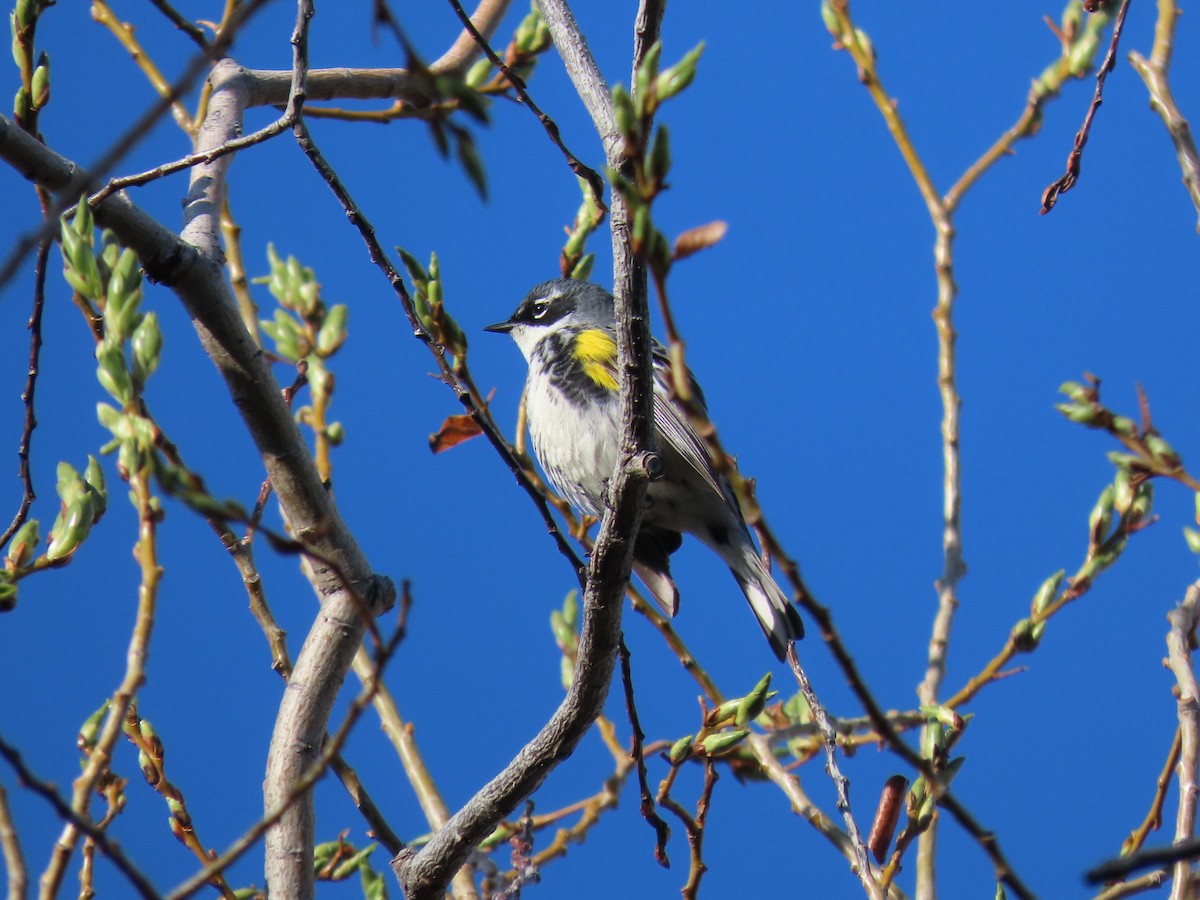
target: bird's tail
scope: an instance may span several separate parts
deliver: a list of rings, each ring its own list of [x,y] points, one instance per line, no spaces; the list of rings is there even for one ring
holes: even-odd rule
[[[783,662],[790,645],[804,636],[804,626],[799,614],[770,574],[747,536],[745,540],[719,549],[746,597],[775,655]]]

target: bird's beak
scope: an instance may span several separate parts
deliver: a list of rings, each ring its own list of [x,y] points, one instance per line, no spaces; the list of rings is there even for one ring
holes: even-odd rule
[[[496,333],[509,333],[516,324],[510,321],[506,321],[486,326],[485,326],[483,330]]]

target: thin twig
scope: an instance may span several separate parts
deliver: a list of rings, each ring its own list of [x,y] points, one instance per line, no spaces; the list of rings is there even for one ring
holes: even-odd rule
[[[2,784],[0,784],[0,852],[3,858],[7,875],[8,900],[25,900],[28,887],[28,876],[18,834],[7,800],[7,796]]]
[[[153,5],[179,30],[196,43],[199,48],[206,51],[209,46],[209,42],[200,28],[186,19],[165,0],[149,0]]]
[[[1108,52],[1096,75],[1096,86],[1083,123],[1076,135],[1073,148],[1068,157],[1065,174],[1047,187],[1042,196],[1041,214],[1046,214],[1053,208],[1061,194],[1071,189],[1076,183],[1080,174],[1080,167],[1083,150],[1087,142],[1095,115],[1103,100],[1104,85],[1108,74],[1114,69],[1119,41],[1130,0],[1122,0],[1115,22]]]
[[[114,746],[123,729],[125,717],[138,691],[145,682],[149,646],[156,616],[158,588],[163,573],[157,562],[157,514],[153,508],[149,465],[128,474],[128,481],[138,514],[138,539],[134,547],[134,555],[140,570],[140,581],[137,591],[137,609],[126,655],[126,667],[121,681],[109,701],[107,713],[83,773],[73,783],[71,807],[79,819],[86,819],[93,791],[108,768]],[[54,846],[50,860],[40,879],[42,893],[51,896],[58,890],[77,842],[80,830],[74,819],[70,819]]]
[[[39,246],[35,264],[33,304],[27,326],[30,332],[30,343],[25,386],[21,394],[24,411],[22,431],[18,446],[19,474],[22,484],[22,498],[16,514],[8,527],[0,537],[0,547],[4,547],[25,521],[36,496],[32,481],[30,457],[33,434],[38,424],[35,409],[35,397],[37,381],[40,369],[41,332],[45,293],[45,285],[48,257],[52,243],[48,238]]]
[[[1193,839],[1164,847],[1146,849],[1134,854],[1109,860],[1086,872],[1084,876],[1086,882],[1093,884],[1117,880],[1141,869],[1185,863],[1200,858],[1200,839]]]
[[[172,84],[169,92],[152,103],[134,123],[111,145],[89,169],[75,168],[65,185],[56,186],[60,198],[41,225],[16,241],[0,269],[0,289],[15,276],[27,254],[43,240],[57,233],[60,216],[74,205],[82,193],[96,189],[98,183],[157,123],[176,101],[190,90],[201,77],[210,61],[221,57],[229,48],[240,28],[271,0],[250,0],[239,7],[228,29],[216,37],[205,52],[197,53],[188,63],[180,77]]]
[[[1021,900],[1036,900],[1036,896],[1019,877],[1008,862],[1000,847],[995,833],[981,826],[959,801],[947,791],[939,801],[939,805],[946,809],[958,823],[982,848],[993,864],[996,880],[1002,883]]]
[[[823,736],[827,771],[836,788],[838,808],[842,815],[854,854],[855,872],[867,893],[874,900],[882,900],[886,894],[877,881],[868,856],[868,851],[851,810],[849,795],[849,780],[841,772],[837,760],[837,734],[833,727],[828,713],[817,697],[799,660],[794,644],[788,648],[787,661],[795,677],[813,718]]]
[[[1178,108],[1168,79],[1176,26],[1180,12],[1174,0],[1159,0],[1157,20],[1153,48],[1149,59],[1134,51],[1129,54],[1129,61],[1145,83],[1150,95],[1151,108],[1160,115],[1173,143],[1183,176],[1183,183],[1196,209],[1200,214],[1200,156],[1189,124]]]
[[[53,785],[39,779],[28,769],[16,748],[0,737],[0,754],[15,771],[21,784],[40,796],[49,803],[58,817],[89,837],[130,883],[138,895],[149,900],[161,900],[161,896],[145,874],[140,871],[125,854],[120,845],[86,816],[75,811],[70,803],[60,796]]]
[[[246,852],[301,798],[310,795],[314,785],[331,765],[333,758],[339,754],[352,729],[371,700],[381,681],[384,667],[394,654],[405,634],[403,616],[387,642],[380,647],[375,661],[376,673],[351,704],[341,725],[332,736],[328,736],[315,759],[291,785],[286,795],[222,854],[214,858],[210,864],[167,894],[165,900],[184,900],[201,889],[215,873],[224,871]],[[311,852],[305,861],[311,870]]]
[[[669,868],[670,864],[666,851],[666,845],[670,835],[668,824],[655,812],[653,796],[648,785],[644,754],[644,733],[641,728],[635,704],[629,652],[622,635],[618,651],[627,712],[630,720],[632,735],[632,747],[628,755],[635,761],[640,794],[640,811],[643,818],[651,825],[655,832],[655,845],[654,852],[655,860],[665,868]]]
[[[1170,870],[1164,868],[1132,880],[1119,883],[1107,888],[1095,896],[1092,900],[1120,900],[1161,887],[1170,877]]]
[[[1151,831],[1157,830],[1162,826],[1163,812],[1172,773],[1179,761],[1182,745],[1182,729],[1177,727],[1168,756],[1156,781],[1155,793],[1149,810],[1139,826],[1122,845],[1121,854],[1126,855],[1140,850]]]
[[[540,109],[529,94],[524,80],[511,71],[476,28],[458,0],[448,0],[462,23],[466,32],[470,34],[491,63],[506,77],[523,104],[527,106],[540,122],[550,139],[563,155],[573,173],[587,182],[592,192],[595,204],[603,211],[607,208],[603,200],[605,182],[597,172],[584,164],[568,149],[563,141],[558,127],[554,120]]]

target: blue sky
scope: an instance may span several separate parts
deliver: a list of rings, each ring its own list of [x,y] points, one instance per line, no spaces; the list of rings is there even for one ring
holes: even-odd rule
[[[921,199],[847,55],[834,52],[815,3],[758,8],[733,21],[727,4],[696,2],[667,10],[664,60],[708,42],[694,86],[665,109],[676,165],[655,217],[669,235],[717,218],[729,222],[728,237],[672,274],[674,310],[722,438],[757,484],[768,518],[834,620],[884,708],[912,709],[924,665],[941,564],[941,472],[931,227]],[[1093,87],[1077,81],[1047,109],[1042,132],[989,172],[960,206],[956,252],[966,563],[946,685],[952,692],[997,652],[1043,578],[1083,559],[1088,512],[1112,474],[1109,439],[1067,422],[1053,408],[1059,383],[1095,372],[1110,406],[1135,414],[1135,384],[1146,386],[1158,427],[1190,464],[1200,444],[1194,385],[1200,301],[1196,224],[1167,135],[1123,51],[1150,51],[1154,7],[1135,3],[1077,185],[1048,217],[1037,215],[1042,188],[1059,175]],[[546,621],[574,581],[532,507],[488,445],[478,440],[434,458],[426,439],[458,405],[408,331],[394,296],[304,157],[287,135],[238,156],[229,179],[250,273],[265,274],[267,241],[316,269],[326,301],[350,304],[350,340],[336,361],[334,414],[348,434],[334,458],[335,498],[377,571],[412,581],[415,607],[387,680],[451,806],[462,803],[532,735],[559,702],[558,655]],[[1084,599],[1054,620],[1026,672],[992,686],[973,702],[955,794],[999,839],[1017,873],[1043,897],[1087,897],[1080,872],[1113,854],[1145,815],[1177,722],[1165,656],[1166,615],[1199,573],[1180,533],[1194,513],[1187,491],[1162,482],[1155,506],[1160,516]],[[507,316],[532,284],[557,274],[558,251],[579,199],[574,179],[527,109],[500,101],[488,129],[473,127],[492,192],[483,205],[453,165],[439,160],[422,125],[313,122],[313,134],[388,246],[440,257],[449,308],[469,334],[471,369],[503,423],[513,423],[525,367],[510,340],[478,330]],[[257,817],[267,742],[282,689],[234,569],[204,523],[169,501],[160,547],[166,574],[142,709],[166,742],[168,774],[184,793],[204,844],[222,849]],[[76,729],[119,682],[134,607],[133,518],[108,457],[111,511],[69,567],[23,582],[19,607],[0,621],[0,734],[19,745],[38,773],[66,788],[77,772]],[[1030,82],[1059,50],[1041,17],[1061,8],[1022,1],[998,8],[934,2],[907,9],[859,0],[852,9],[879,52],[879,71],[935,181],[944,191],[1020,114]],[[847,866],[771,787],[719,782],[706,840],[704,896],[726,897],[752,883],[762,896],[861,897]],[[214,494],[253,503],[262,465],[174,296],[154,288],[144,302],[162,318],[168,344],[147,396],[158,420]],[[46,12],[38,36],[54,59],[54,97],[41,125],[51,147],[86,166],[152,101],[141,73],[83,9],[66,3]],[[102,444],[90,339],[62,281],[50,279],[33,468],[45,532],[55,513],[54,464],[64,458],[79,466]],[[688,543],[673,563],[683,598],[677,629],[728,694],[742,693],[770,668],[786,693],[792,691],[718,559]],[[673,897],[686,878],[686,842],[676,826],[670,872],[657,868],[632,784],[620,803],[527,897]],[[626,614],[643,727],[651,738],[674,738],[696,729],[696,688],[643,619]],[[1,510],[20,502],[16,466],[31,279],[28,273],[0,294]],[[162,801],[139,781],[133,750],[122,745],[116,769],[131,778],[129,806],[112,831],[164,891],[194,871],[191,856],[168,835]],[[372,721],[360,723],[346,754],[402,838],[426,827],[394,755]],[[403,64],[391,40],[370,41],[367,4],[322,5],[312,27],[313,66]],[[598,167],[600,146],[555,57],[545,56],[529,87],[578,157]],[[270,599],[295,654],[317,606],[294,563],[261,547],[258,554]],[[580,5],[578,17],[610,82],[627,78],[634,6]],[[992,896],[992,871],[982,852],[949,820],[940,830],[942,896]],[[596,791],[612,766],[592,735],[535,798],[542,813]],[[286,68],[292,9],[273,3],[233,51],[247,67]],[[47,808],[0,768],[33,874],[41,872],[57,828]],[[904,769],[892,755],[867,748],[845,763],[858,819],[867,822],[885,778]],[[1200,24],[1181,18],[1172,80],[1183,112],[1200,118]],[[118,6],[167,73],[180,71],[192,48],[141,4]],[[448,5],[396,7],[417,48],[433,59],[457,31]],[[36,223],[35,196],[16,173],[0,169],[0,247]],[[319,838],[365,841],[363,823],[331,778],[318,786]],[[819,637],[800,647],[815,686],[835,714],[860,714]],[[118,168],[136,172],[189,152],[186,138],[166,120]],[[187,181],[180,175],[135,191],[134,200],[174,228]],[[834,815],[829,779],[815,762],[799,772],[806,789]],[[259,856],[234,869],[236,884],[262,883]],[[596,236],[596,280],[609,283],[607,235]],[[101,861],[102,896],[123,896],[127,886]],[[218,18],[218,4],[180,4],[190,18]],[[700,782],[686,777],[675,795],[694,803]],[[355,896],[357,886],[322,886],[320,896]],[[254,110],[247,129],[269,122],[270,111]]]

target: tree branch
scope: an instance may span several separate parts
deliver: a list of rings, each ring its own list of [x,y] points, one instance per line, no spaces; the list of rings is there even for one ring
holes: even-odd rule
[[[1200,687],[1192,667],[1191,654],[1195,646],[1197,622],[1200,618],[1200,580],[1189,587],[1182,603],[1167,615],[1171,628],[1167,636],[1168,654],[1167,663],[1178,684],[1178,714],[1181,737],[1181,750],[1178,765],[1179,799],[1174,840],[1177,844],[1193,839],[1197,820],[1197,801],[1200,788],[1197,783],[1197,770],[1200,763]],[[1195,895],[1194,876],[1189,860],[1175,864],[1170,900],[1183,900]]]
[[[610,483],[610,507],[604,518],[591,557],[586,587],[577,668],[564,701],[539,733],[500,774],[483,788],[419,852],[403,851],[393,862],[393,868],[409,900],[440,896],[443,885],[481,839],[539,785],[556,765],[567,758],[601,710],[611,681],[620,635],[621,612],[648,478],[643,454],[652,444],[652,397],[645,274],[629,247],[628,211],[614,200],[611,219],[614,250],[614,291],[618,323],[618,362],[621,375],[622,433],[620,461]],[[540,6],[558,50],[600,133],[610,167],[622,166],[622,143],[615,123],[608,89],[569,10],[561,0],[544,0]]]

